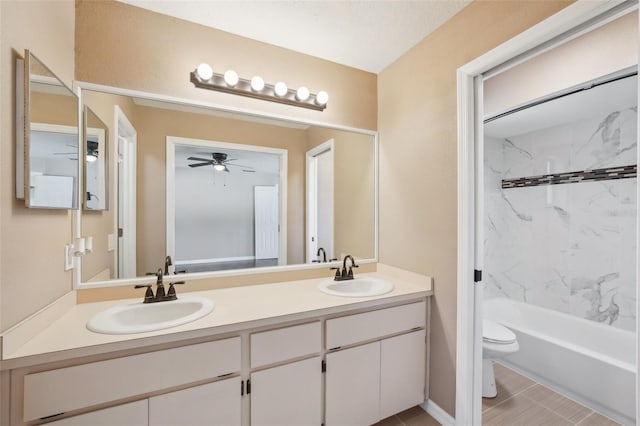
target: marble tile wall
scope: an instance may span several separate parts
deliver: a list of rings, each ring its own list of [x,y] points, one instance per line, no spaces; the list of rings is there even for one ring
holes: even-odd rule
[[[635,306],[636,300],[635,275],[637,254],[636,239],[636,178],[501,189],[502,179],[636,164],[637,107],[613,112],[605,116],[584,117],[571,123],[503,139],[485,137],[485,262],[484,266],[485,298],[506,297],[552,309],[627,330],[635,330]]]

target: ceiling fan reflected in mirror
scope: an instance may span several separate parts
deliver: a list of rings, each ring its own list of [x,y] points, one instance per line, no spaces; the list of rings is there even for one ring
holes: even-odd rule
[[[198,161],[198,163],[193,163],[187,166],[194,168],[196,167],[211,166],[217,171],[221,171],[230,172],[228,166],[233,166],[242,168],[242,172],[255,172],[254,168],[250,166],[242,165],[230,162],[237,160],[235,159],[229,159],[226,153],[213,152],[215,153],[211,153],[212,159],[208,159],[197,157],[188,157],[187,160]]]

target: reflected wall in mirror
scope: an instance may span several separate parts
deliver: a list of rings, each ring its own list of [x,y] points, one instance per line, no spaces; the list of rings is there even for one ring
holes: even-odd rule
[[[131,125],[135,137],[130,150],[125,149],[117,129],[109,128],[109,150],[119,154],[110,156],[112,171],[109,184],[111,207],[101,224],[107,227],[99,236],[88,230],[91,212],[82,212],[82,235],[94,237],[94,252],[82,257],[82,282],[88,282],[145,275],[158,269],[167,255],[172,255],[175,269],[197,272],[248,268],[275,265],[298,265],[318,260],[318,240],[308,226],[307,153],[322,144],[333,140],[332,166],[327,179],[332,182],[333,193],[318,191],[316,203],[322,205],[319,233],[332,236],[331,244],[322,242],[328,260],[350,254],[359,259],[373,259],[375,255],[375,205],[376,139],[373,134],[333,129],[287,121],[219,111],[212,109],[111,94],[83,89],[82,100],[108,123],[116,123],[114,109],[121,111]],[[269,221],[272,236],[261,237],[256,199],[274,219]],[[127,179],[122,163],[126,151],[135,165]],[[98,261],[91,258],[99,251],[111,254]],[[127,224],[124,217],[135,217]],[[125,255],[128,248],[136,254]],[[272,251],[261,255],[261,249]],[[324,200],[332,201],[328,208]]]
[[[90,108],[85,105],[83,112],[83,121],[84,149],[83,153],[84,165],[84,203],[83,205],[85,210],[107,210],[109,205],[107,193],[109,168],[108,170],[107,149],[108,127]]]
[[[24,121],[17,126],[16,169],[16,198],[24,199],[27,207],[53,209],[78,209],[79,148],[78,107],[78,98],[60,79],[30,52],[26,49],[24,60],[19,59],[16,66],[17,90],[17,121]]]

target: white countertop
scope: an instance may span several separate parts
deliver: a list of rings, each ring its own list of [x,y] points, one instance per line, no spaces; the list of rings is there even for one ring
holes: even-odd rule
[[[3,351],[1,365],[3,370],[109,352],[136,348],[237,331],[248,328],[269,325],[284,321],[290,321],[330,314],[350,309],[365,308],[387,303],[432,295],[431,278],[379,264],[377,272],[357,275],[382,278],[393,282],[395,289],[391,292],[380,296],[355,298],[326,295],[317,289],[318,284],[326,279],[313,279],[185,293],[212,299],[216,307],[209,315],[187,324],[167,329],[143,333],[120,335],[98,334],[86,329],[86,322],[95,314],[116,305],[141,301],[141,299],[127,299],[74,305],[59,318],[26,342],[9,353]]]

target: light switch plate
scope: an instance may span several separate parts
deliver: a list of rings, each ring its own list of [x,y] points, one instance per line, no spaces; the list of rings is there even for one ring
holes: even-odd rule
[[[108,234],[108,251],[114,251],[116,248],[117,241],[116,234],[114,233],[110,234]]]

